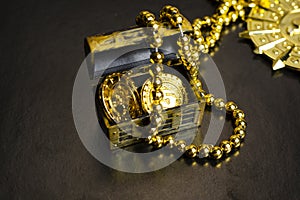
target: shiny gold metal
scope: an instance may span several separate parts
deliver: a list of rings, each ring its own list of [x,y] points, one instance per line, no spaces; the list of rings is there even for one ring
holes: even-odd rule
[[[190,83],[196,95],[199,99],[204,98],[206,102],[206,105],[210,106],[215,105],[219,109],[226,108],[226,110],[230,115],[231,113],[234,121],[240,130],[236,129],[235,130],[238,134],[230,137],[229,141],[225,141],[221,142],[220,146],[212,146],[209,150],[205,146],[207,145],[200,145],[197,152],[193,149],[196,149],[196,146],[192,144],[191,146],[187,147],[187,154],[194,158],[198,152],[200,158],[208,157],[208,153],[213,159],[220,159],[223,155],[223,153],[227,153],[231,152],[232,148],[236,148],[240,146],[241,140],[245,135],[244,128],[246,128],[246,123],[244,119],[245,115],[243,111],[238,109],[238,106],[233,102],[229,102],[225,103],[223,99],[219,99],[215,100],[214,96],[211,94],[206,94],[202,87],[201,80],[193,74],[199,74],[198,69],[194,63],[198,61],[194,59],[198,57],[197,56],[193,59],[191,55],[191,51],[193,51],[193,47],[188,44],[190,41],[183,36],[179,39],[178,44],[180,47],[179,53],[181,61],[192,78]],[[196,33],[199,37],[195,40],[201,38],[202,44],[207,45],[207,48],[213,47],[217,39],[219,39],[219,33],[222,29],[222,23],[229,24],[230,20],[225,16],[216,16],[212,18],[206,17],[205,20],[197,20],[194,24],[194,38]],[[213,23],[215,31],[211,33],[216,34],[210,37],[206,37],[206,43],[202,40],[201,31],[201,26],[210,25]],[[243,12],[243,4],[238,4],[233,4],[235,5],[240,17],[244,17],[245,12]],[[222,10],[230,10],[225,5]]]
[[[199,18],[195,19],[193,23],[193,36],[196,42],[200,45],[203,52],[209,53],[211,50],[220,39],[221,33],[225,26],[227,26],[234,22],[239,18],[247,22],[247,30],[241,33],[240,32],[240,37],[251,39],[256,47],[253,53],[260,54],[264,54],[273,60],[273,70],[277,70],[282,68],[287,67],[300,71],[300,1],[294,0],[251,0],[247,1],[243,0],[220,0],[215,14],[211,16],[206,16],[201,19]],[[175,7],[167,6],[161,11],[160,19],[168,19],[173,26],[177,26],[172,17],[176,19],[176,15],[180,13]],[[250,13],[246,12],[246,7],[251,9]],[[171,10],[175,10],[173,16]]]
[[[152,63],[157,63],[161,64],[162,63],[164,58],[164,54],[163,54],[159,52],[153,52],[150,57],[151,64]]]
[[[177,26],[182,24],[183,23],[183,19],[182,15],[177,13],[178,14],[176,14],[172,16],[170,21],[172,25],[172,26],[177,27]]]
[[[238,108],[237,106],[234,102],[230,101],[225,104],[225,108],[227,112],[232,112]]]
[[[221,109],[225,108],[225,103],[223,99],[219,98],[217,98],[216,100],[215,98],[214,104],[216,107],[217,108],[221,110]]]
[[[160,103],[163,99],[163,95],[164,97],[162,90],[158,89],[154,90],[152,90],[150,97],[152,100],[152,104],[156,105],[160,104]]]
[[[186,149],[186,155],[190,157],[192,157],[192,158],[197,156],[198,150],[197,146],[192,144],[193,145],[189,145]]]
[[[136,23],[140,26],[148,26],[148,23],[151,27],[151,25],[153,26],[152,22],[155,20],[155,15],[151,13],[148,11],[141,11],[137,17],[136,18]]]
[[[230,142],[232,143],[234,148],[238,148],[241,144],[241,140],[239,136],[237,135],[232,135],[230,138]]]
[[[156,77],[158,77],[162,80],[162,84],[160,89],[164,98],[160,99],[159,99],[163,109],[173,108],[177,106],[180,106],[187,103],[188,100],[187,95],[185,88],[184,88],[181,80],[176,76],[171,74],[166,73],[162,73]],[[152,91],[153,92],[154,90],[153,85],[151,79],[148,79],[144,84],[141,91],[141,96],[142,106],[144,110],[148,113],[152,113],[153,95]]]
[[[131,80],[126,74],[122,73],[114,73],[107,76],[104,80],[99,88],[100,92],[99,91],[100,96],[99,97],[103,102],[105,109],[107,115],[109,119],[116,123],[123,122],[138,117],[141,113],[141,108],[138,102],[140,98],[137,89],[134,84]]]
[[[233,117],[236,118],[241,118],[241,119],[245,118],[245,115],[243,111],[239,109],[235,109],[233,112]]]
[[[224,27],[229,25],[233,22],[235,22],[239,17],[244,20],[245,16],[245,7],[247,7],[251,4],[243,0],[223,0],[218,2],[219,4],[216,10],[216,13],[211,16],[206,16],[202,19],[198,18],[194,20],[193,25],[194,31],[193,36],[195,40],[201,47],[203,52],[209,53],[210,51],[220,39],[221,33]]]
[[[295,0],[261,0],[258,5],[253,7],[248,15],[247,24],[247,31],[241,33],[239,37],[250,38],[256,47],[257,48],[253,51],[258,54],[264,54],[273,60],[273,70],[277,70],[286,67],[300,71],[300,54],[299,50],[300,46],[300,2]]]
[[[178,8],[168,5],[167,5],[163,7],[160,12],[160,18],[162,21],[166,21],[170,20],[171,17],[177,14],[179,14],[179,12]]]
[[[212,148],[210,154],[211,157],[215,159],[220,159],[222,157],[223,153],[222,149],[220,148],[222,147],[216,146]]]
[[[195,20],[193,24],[193,37],[198,44],[194,46],[189,44],[190,42],[184,31],[188,22],[179,12],[177,8],[170,6],[165,6],[160,13],[160,22],[155,21],[155,16],[151,13],[147,11],[141,12],[136,19],[138,26],[145,26],[153,28],[153,35],[150,46],[154,50],[149,59],[152,64],[149,68],[150,77],[145,82],[139,93],[130,78],[123,76],[123,73],[114,73],[105,77],[104,81],[101,86],[101,97],[106,111],[109,118],[116,122],[125,121],[141,115],[141,113],[145,113],[149,114],[151,134],[148,139],[150,143],[159,148],[166,144],[170,146],[176,146],[181,151],[185,151],[188,156],[195,158],[198,154],[201,159],[210,155],[211,158],[218,159],[231,152],[233,148],[238,148],[246,134],[245,129],[247,125],[245,119],[245,113],[233,102],[229,102],[225,103],[224,100],[219,98],[215,99],[212,94],[208,94],[203,90],[201,81],[199,78],[199,50],[203,52],[209,52],[216,44],[220,39],[222,30],[232,22],[234,22],[239,18],[244,19],[246,15],[245,8],[250,7],[255,10],[264,1],[221,0],[217,10],[213,16]],[[199,102],[204,100],[207,106],[215,106],[219,109],[225,109],[231,115],[235,125],[234,133],[229,140],[224,140],[218,145],[192,144],[187,146],[185,140],[176,141],[172,135],[164,136],[159,134],[158,127],[162,126],[164,116],[161,111],[180,106],[188,102],[187,93],[182,82],[176,75],[165,73],[163,69],[164,54],[159,52],[158,48],[162,45],[162,40],[158,34],[159,26],[169,24],[168,31],[175,29],[180,30],[181,36],[178,42],[180,49],[178,52],[179,59],[188,73],[190,83]],[[294,17],[292,24],[297,27],[289,30],[289,37],[294,38],[299,34],[300,19]],[[98,42],[89,37],[90,46],[93,51],[103,51],[102,46],[93,46]],[[103,36],[104,41],[110,40],[111,38]],[[289,43],[285,43],[285,48],[290,48]],[[257,51],[264,51],[264,46]],[[125,81],[120,80],[124,78]]]
[[[172,147],[175,143],[175,141],[173,136],[168,136],[164,138],[164,144],[170,144]]]
[[[246,131],[242,128],[239,126],[234,129],[234,134],[238,135],[240,138],[240,139],[244,139],[246,134]]]
[[[175,146],[177,146],[178,150],[184,152],[185,152],[186,148],[186,142],[184,140],[180,140],[176,142],[175,141]]]
[[[162,147],[163,143],[164,145],[164,140],[162,136],[156,136],[154,140],[153,138],[153,142],[154,146],[158,148]]]
[[[220,146],[223,152],[228,154],[229,153],[231,152],[232,148],[232,143],[230,141],[224,140],[226,141],[222,141],[220,144]]]
[[[236,126],[241,128],[245,130],[247,126],[247,124],[245,120],[243,119],[238,118],[237,120],[236,118],[235,124]]]
[[[213,103],[215,99],[213,95],[212,94],[208,94],[206,95],[205,96],[206,104],[209,106],[213,105]]]

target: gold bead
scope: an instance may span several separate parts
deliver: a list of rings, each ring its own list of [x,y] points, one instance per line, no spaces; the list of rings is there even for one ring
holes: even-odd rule
[[[206,90],[205,92],[202,88],[202,90],[199,90],[199,91],[201,98],[204,98],[207,93],[206,94]]]
[[[205,25],[210,26],[212,22],[212,21],[211,17],[207,16],[206,15],[203,19],[205,23]]]
[[[160,104],[160,103],[163,98],[163,94],[161,90],[156,90],[152,91],[152,97],[154,106],[155,105]]]
[[[164,140],[164,144],[167,144],[174,145],[175,143],[174,137],[170,135],[170,136],[165,137]]]
[[[198,150],[199,154],[198,153],[199,158],[204,158],[208,157],[212,147],[212,145],[208,145],[204,144],[200,146]]]
[[[234,118],[238,118],[242,119],[245,118],[245,115],[243,111],[239,109],[237,109],[233,111],[233,116]]]
[[[234,130],[234,134],[238,135],[240,139],[244,139],[246,134],[246,131],[240,127],[236,127]]]
[[[142,11],[142,13],[141,11],[137,17],[136,16],[136,21],[137,25],[142,26],[147,26],[148,22],[149,24],[150,22],[155,20],[155,15],[151,13],[148,11]]]
[[[226,16],[225,18],[224,16],[224,23],[227,27],[230,23],[231,21],[231,18]]]
[[[215,98],[214,104],[216,107],[216,108],[221,110],[225,107],[225,103],[223,99],[221,98],[217,98],[216,100]]]
[[[208,44],[209,47],[214,47],[216,42],[216,41],[213,37],[209,36],[208,35],[205,39],[207,44]]]
[[[164,54],[160,52],[153,52],[150,57],[151,64],[152,63],[157,63],[161,64],[162,63],[164,58]]]
[[[237,119],[236,119],[235,123],[236,127],[240,127],[241,128],[244,130],[246,129],[247,125],[246,121],[243,119],[239,118]]]
[[[212,94],[208,94],[206,95],[205,96],[206,104],[209,106],[211,106],[213,103],[215,99],[213,95]]]
[[[200,30],[194,30],[194,31],[193,35],[195,39],[197,39],[203,36],[202,35],[202,34]]]
[[[227,4],[222,4],[221,7],[224,11],[228,12],[229,10],[229,6],[225,5]]]
[[[181,55],[180,59],[183,65],[187,68],[187,67],[189,64],[189,62],[182,56]]]
[[[196,70],[192,72],[192,69],[190,72],[191,77],[193,80],[197,80],[198,79],[198,75],[199,71],[197,70]],[[202,84],[200,88],[199,86],[198,89],[201,88],[202,90]]]
[[[225,106],[227,112],[232,112],[238,108],[238,107],[234,102],[230,101],[226,103]]]
[[[223,16],[218,16],[216,20],[217,23],[222,25],[224,22],[225,21]]]
[[[239,11],[243,9],[244,8],[242,4],[238,4],[234,6],[235,10],[238,10]]]
[[[161,11],[161,13],[166,12],[171,8],[174,7],[170,5],[166,5],[161,9],[160,13]]]
[[[163,118],[159,115],[161,114],[159,114],[155,113],[157,114],[152,114],[150,118],[151,119],[150,126],[151,124],[151,128],[156,128],[162,125],[163,121]]]
[[[220,15],[221,14],[222,15],[227,14],[227,13],[229,9],[229,7],[225,4],[220,4],[217,9]]]
[[[196,66],[194,66],[189,70],[191,71],[188,73],[193,74],[197,73],[198,69]]]
[[[200,43],[199,50],[204,53],[208,53],[209,51],[209,47],[207,43],[203,42],[201,45]]]
[[[192,62],[190,62],[185,66],[188,71],[190,71],[193,66],[194,66]]]
[[[168,13],[172,15],[179,14],[179,12],[178,8],[172,6],[172,7],[167,10],[167,14]]]
[[[152,107],[154,111],[154,112],[161,113],[163,109],[163,106],[160,104],[156,104],[152,106]]]
[[[148,27],[152,27],[154,31],[158,31],[158,30],[160,27],[160,23],[154,20],[152,21],[150,21],[147,25]]]
[[[190,38],[188,36],[184,35],[185,36],[179,37],[179,41],[178,39],[177,44],[181,47],[187,46],[190,42]]]
[[[192,26],[194,27],[194,31],[196,29],[200,29],[203,24],[203,20],[199,18],[196,18],[193,22]]]
[[[196,157],[198,152],[198,149],[195,145],[191,144],[193,145],[189,145],[186,150],[186,155],[188,155],[190,157]]]
[[[232,22],[236,22],[236,21],[238,18],[238,14],[235,13],[237,12],[231,11],[231,13],[230,11],[228,15],[229,17],[232,21]]]
[[[232,135],[230,138],[230,143],[231,141],[232,145],[234,148],[238,148],[241,144],[241,140],[238,135]]]
[[[182,46],[182,50],[184,54],[190,53],[191,48],[189,47],[192,47],[188,44],[184,44],[186,45]]]
[[[195,62],[199,60],[200,54],[198,51],[199,50],[195,47],[194,46],[191,57],[193,61],[194,59]]]
[[[177,147],[179,151],[184,152],[185,152],[186,144],[187,143],[183,140],[178,140],[180,141],[175,142],[175,144]]]
[[[161,74],[163,71],[163,65],[161,64],[153,64],[150,69],[150,74],[153,76]]]
[[[220,143],[220,146],[223,152],[228,154],[229,153],[231,152],[232,148],[232,143],[229,141],[225,141],[227,140],[223,141]]]
[[[212,148],[210,152],[210,156],[216,159],[220,159],[222,157],[223,153],[222,149],[220,147],[216,146]]]
[[[151,13],[148,11],[141,11],[138,16],[146,16],[144,15]]]
[[[153,145],[158,148],[162,147],[162,146],[164,143],[164,139],[160,136],[155,136],[155,139],[153,141]]]
[[[155,15],[149,12],[150,13],[148,13],[143,16],[142,17],[142,18],[144,21],[146,25],[150,22],[155,20]]]
[[[156,34],[154,36],[149,39],[151,49],[152,48],[160,48],[158,47],[162,46],[163,42],[162,37],[161,39],[160,35]]]
[[[179,12],[178,8],[172,6],[166,5],[168,6],[164,6],[160,12],[160,18],[162,21],[169,20],[170,20],[170,18],[176,14],[179,14]]]
[[[171,5],[167,5],[163,7],[160,11],[160,17],[161,21],[165,16],[166,18],[166,15],[169,9],[173,7]]]
[[[202,82],[198,79],[194,80],[192,80],[191,83],[194,87],[198,88],[202,88]]]
[[[220,39],[220,33],[216,31],[212,30],[210,33],[210,35],[213,39],[217,41],[218,40]]]
[[[213,30],[220,33],[221,32],[223,27],[222,26],[222,25],[215,23],[217,24],[213,24],[212,26],[212,30]]]
[[[152,144],[156,139],[156,136],[149,136],[148,139],[148,144]]]
[[[172,26],[177,27],[177,26],[182,24],[183,23],[183,19],[182,15],[177,13],[178,14],[174,14],[171,19],[170,21],[172,25]]]
[[[195,42],[198,44],[202,44],[205,40],[203,36],[202,36],[198,38],[195,38]]]
[[[137,15],[136,20],[136,24],[139,26],[143,26],[144,24],[142,17],[150,12],[148,11],[142,11]]]
[[[160,89],[162,85],[162,79],[158,77],[154,77],[153,82],[153,87],[156,89]]]
[[[232,5],[232,4],[231,0],[223,0],[224,5],[228,6],[226,7],[231,7]]]
[[[243,21],[245,18],[245,10],[240,10],[239,13],[239,15]]]
[[[199,62],[192,60],[190,59],[192,58],[189,58],[187,59],[191,61],[189,63],[191,67],[190,69],[190,73],[195,73],[193,72],[195,71],[191,72],[192,68],[195,68],[196,71],[198,71]]]

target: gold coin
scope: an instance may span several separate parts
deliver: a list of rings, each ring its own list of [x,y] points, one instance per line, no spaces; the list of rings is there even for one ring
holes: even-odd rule
[[[160,102],[164,110],[165,109],[172,108],[186,104],[188,100],[186,91],[181,80],[177,76],[167,73],[162,73],[158,76],[162,81],[162,85],[160,89],[161,90],[163,94],[163,98]],[[142,88],[141,93],[141,100],[143,109],[148,113],[152,113],[152,106],[153,102],[152,97],[152,92],[154,89],[153,87],[151,78],[150,78],[145,81],[145,82]]]
[[[99,89],[101,90],[99,93],[103,103],[107,117],[117,123],[118,123],[133,119],[139,116],[141,111],[139,104],[139,95],[135,86],[132,80],[126,74],[120,73],[114,73],[107,76],[102,83]]]

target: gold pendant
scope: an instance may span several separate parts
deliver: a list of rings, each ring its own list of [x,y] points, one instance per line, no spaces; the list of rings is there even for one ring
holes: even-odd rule
[[[259,5],[252,8],[248,16],[247,23],[247,31],[240,33],[240,37],[251,39],[256,48],[253,53],[260,54],[264,54],[273,60],[273,70],[277,70],[286,67],[300,71],[300,1],[296,0],[261,0]]]

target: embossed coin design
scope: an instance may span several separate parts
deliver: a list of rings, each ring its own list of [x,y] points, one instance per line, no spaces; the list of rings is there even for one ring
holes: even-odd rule
[[[260,1],[259,7],[254,7],[249,14],[247,22],[247,30],[239,35],[243,37],[250,38],[256,47],[257,48],[253,51],[258,54],[264,54],[273,60],[273,70],[277,70],[286,67],[300,71],[300,8],[299,10],[300,3],[299,1],[285,0],[270,0],[266,1]]]

